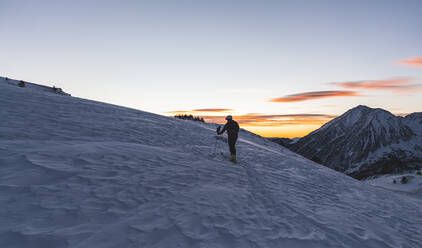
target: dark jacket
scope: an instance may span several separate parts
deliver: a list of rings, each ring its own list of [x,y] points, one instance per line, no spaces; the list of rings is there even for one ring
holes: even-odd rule
[[[239,126],[237,122],[233,120],[229,120],[225,125],[221,131],[220,130],[219,134],[223,134],[226,130],[229,137],[237,137],[239,130]]]

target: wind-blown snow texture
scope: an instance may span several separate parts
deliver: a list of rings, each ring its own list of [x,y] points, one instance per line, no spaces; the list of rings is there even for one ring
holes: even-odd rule
[[[227,150],[226,144],[215,138],[215,125],[198,123],[165,117],[132,109],[6,84],[0,81],[0,247],[243,247],[417,247],[422,245],[422,223],[421,200],[379,189],[312,162],[254,134],[242,130],[238,146],[241,166],[232,164],[218,154]]]
[[[378,187],[379,187],[397,192],[401,192],[410,196],[415,197],[422,199],[422,175],[415,173],[405,173],[403,174],[385,175],[378,177],[364,180],[365,183]],[[406,177],[407,181],[406,183],[402,183],[402,177]]]
[[[360,179],[380,174],[395,173],[410,169],[422,168],[422,113],[416,113],[403,117],[395,116],[389,112],[382,109],[374,109],[364,106],[359,106],[350,110],[321,127],[293,144],[287,145],[290,149],[302,155],[315,161],[320,161],[322,164]]]

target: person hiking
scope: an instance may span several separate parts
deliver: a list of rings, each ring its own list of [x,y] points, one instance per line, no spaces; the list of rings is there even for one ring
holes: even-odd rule
[[[239,127],[238,122],[234,121],[231,115],[229,115],[225,118],[227,121],[222,130],[220,130],[220,125],[217,129],[217,134],[220,135],[227,131],[228,139],[228,143],[231,155],[231,160],[229,161],[236,162],[236,150],[235,145],[238,137]]]

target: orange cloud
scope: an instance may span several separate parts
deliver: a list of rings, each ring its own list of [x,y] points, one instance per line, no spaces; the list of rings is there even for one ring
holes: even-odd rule
[[[196,109],[191,111],[196,112],[230,112],[234,110],[232,109],[225,109],[213,108],[215,109],[211,108],[207,108],[205,109]]]
[[[397,79],[379,80],[375,80],[357,81],[349,82],[329,83],[347,89],[358,89],[379,90],[387,90],[395,92],[402,92],[411,90],[420,89],[422,85],[420,84],[410,84],[416,79],[408,78],[395,78]]]
[[[412,58],[398,61],[397,63],[408,66],[422,67],[422,57],[417,57],[419,58]]]
[[[352,91],[317,91],[313,92],[308,92],[290,95],[284,97],[271,99],[268,101],[273,102],[295,102],[325,98],[334,97],[355,96],[359,96],[358,92]]]
[[[168,111],[164,113],[173,114],[187,114],[193,112],[189,110],[185,111]]]
[[[169,111],[165,113],[174,114],[190,114],[207,113],[215,113],[215,112],[220,113],[231,112],[235,110],[231,109],[215,108],[214,108],[207,108],[203,109],[198,109],[192,110],[180,111],[182,110],[174,111]]]

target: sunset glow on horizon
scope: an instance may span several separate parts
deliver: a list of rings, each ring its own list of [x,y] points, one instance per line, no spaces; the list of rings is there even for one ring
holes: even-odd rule
[[[233,116],[234,120],[236,120],[242,128],[260,135],[264,137],[282,137],[289,138],[302,137],[320,127],[335,117],[336,116],[309,116],[305,115],[287,116],[276,116],[254,115],[243,115],[239,116]],[[224,116],[202,116],[206,122],[225,124]]]
[[[191,115],[204,118],[205,122],[215,123],[223,125],[226,123],[225,117],[228,115],[232,115],[234,120],[236,120],[242,128],[260,135],[264,137],[278,137],[291,138],[302,137],[319,128],[331,120],[337,117],[333,115],[313,114],[276,115],[268,115],[252,113],[249,114],[237,115],[227,112],[226,115],[212,115],[212,112],[225,112],[223,111],[209,111],[201,112],[192,110],[190,111],[171,111],[167,112],[166,116],[183,115]],[[404,117],[410,113],[391,113],[397,116]]]

